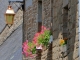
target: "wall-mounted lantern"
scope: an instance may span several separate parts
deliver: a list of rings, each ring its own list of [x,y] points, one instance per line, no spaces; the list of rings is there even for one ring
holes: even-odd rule
[[[22,9],[24,9],[24,1],[11,1],[9,0],[9,4],[8,9],[6,11],[5,15],[6,23],[8,26],[8,27],[12,26],[14,22],[14,18],[15,14],[14,10],[13,10],[11,5],[10,4],[11,3],[18,2],[16,3],[21,3]],[[17,5],[16,4],[16,6],[17,6]]]
[[[9,5],[7,10],[6,11],[5,16],[6,20],[6,24],[11,25],[13,25],[15,13],[13,9],[12,10],[12,6]]]

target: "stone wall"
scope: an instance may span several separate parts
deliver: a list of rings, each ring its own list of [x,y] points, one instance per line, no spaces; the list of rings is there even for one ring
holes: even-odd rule
[[[31,41],[38,28],[37,28],[38,26],[37,22],[39,21],[37,20],[38,19],[38,14],[37,13],[38,13],[37,6],[38,6],[37,0],[33,0],[32,2],[30,2],[31,0],[25,0],[25,6],[28,6],[28,7],[26,7],[24,12],[24,22],[23,25],[24,25],[24,33],[23,34],[24,36],[23,37],[24,37],[24,42],[27,38],[29,41]],[[27,4],[27,3],[30,3],[30,4]],[[26,3],[26,2],[28,2]],[[29,6],[28,5],[29,5]]]
[[[51,17],[52,19],[51,14],[52,14],[51,11],[51,4],[52,0],[42,0],[42,21],[44,22],[42,22],[44,26],[48,27],[49,29],[51,26]]]
[[[54,0],[53,7],[53,13],[54,11],[53,16],[54,14],[53,19],[53,37],[54,37],[52,49],[52,56],[53,54],[52,60],[59,60],[57,59],[61,60],[59,59],[64,60],[78,60],[79,58],[79,53],[78,51],[79,49],[78,50],[79,46],[78,47],[79,43],[78,44],[79,40],[78,37],[79,39],[78,35],[79,37],[78,32],[78,21],[77,16],[78,18],[77,14],[78,16],[77,11],[78,11],[77,8],[78,10],[77,4],[78,6],[78,1],[76,0],[68,0],[68,6],[63,7],[63,0]],[[59,45],[59,40],[64,38],[68,38],[67,45],[66,44],[67,49],[63,54],[62,51],[63,50],[65,49],[63,48]]]
[[[67,57],[68,59],[75,60],[79,60],[79,50],[78,52],[79,48],[79,36],[78,31],[79,27],[78,22],[79,22],[78,19],[78,12],[77,14],[78,10],[78,0],[70,0],[69,2],[68,9],[69,7],[68,16],[68,30],[70,34],[68,36],[69,39],[68,44],[68,49],[69,53]]]
[[[66,4],[65,0],[39,0],[40,1],[42,1],[42,25],[46,26],[47,27],[51,28],[51,31],[53,35],[53,40],[52,44],[50,44],[49,48],[43,51],[42,50],[41,56],[37,56],[37,59],[35,60],[78,60],[79,58],[78,50],[79,46],[78,47],[79,43],[79,41],[78,37],[79,39],[78,28],[79,28],[78,25],[78,15],[77,17],[78,13],[77,14],[78,10],[78,0],[68,0]],[[32,5],[30,4],[29,6],[28,4],[24,14],[24,40],[28,39],[29,40],[31,41],[34,35],[38,30],[38,16],[39,18],[38,12],[38,0],[34,0],[32,0]],[[64,47],[60,46],[59,42],[61,38],[62,39],[65,39],[63,38],[68,38],[67,43]],[[67,48],[65,52],[64,50],[65,50],[64,48],[66,47]],[[28,3],[30,0],[27,2]]]
[[[42,0],[42,22],[43,26],[47,26],[46,27],[51,29],[52,25],[51,26],[52,22],[53,15],[52,12],[53,14],[52,9],[53,0]],[[46,50],[43,50],[41,54],[42,54],[41,59],[42,60],[52,60],[52,45],[48,47],[50,48]]]
[[[59,44],[59,39],[62,39],[63,37],[62,33],[63,33],[62,29],[63,30],[62,24],[63,26],[63,22],[62,9],[62,3],[63,5],[62,0],[54,0],[53,7],[53,36],[54,38],[52,46],[52,60],[56,60],[60,59],[61,53],[60,47]]]

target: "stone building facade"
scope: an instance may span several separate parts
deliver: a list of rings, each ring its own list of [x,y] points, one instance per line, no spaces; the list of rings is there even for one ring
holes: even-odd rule
[[[35,33],[39,31],[37,30],[39,30],[41,25],[43,25],[49,28],[51,28],[51,31],[53,35],[53,39],[52,43],[49,48],[50,49],[48,49],[44,51],[42,51],[41,56],[37,56],[36,60],[79,60],[79,40],[78,27],[79,29],[78,20],[78,0],[25,0],[25,3],[24,8],[25,6],[24,14],[23,29],[23,36],[24,42],[27,38],[27,40],[31,41]],[[64,53],[62,51],[65,49],[63,48],[59,45],[59,40],[61,39],[65,39],[63,38],[68,38],[67,43],[66,45],[67,49]]]

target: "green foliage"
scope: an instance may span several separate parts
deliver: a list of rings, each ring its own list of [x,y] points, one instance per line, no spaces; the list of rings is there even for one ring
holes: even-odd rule
[[[28,42],[28,45],[33,55],[34,54],[36,53],[36,46],[33,46],[35,45],[31,42]]]
[[[36,45],[32,50],[32,54],[35,54],[36,52]]]
[[[38,38],[38,43],[39,43],[47,47],[49,42],[50,36],[51,34],[49,30],[45,30],[43,34],[41,34]]]
[[[28,46],[32,47],[30,46],[32,46],[32,42],[28,42]]]

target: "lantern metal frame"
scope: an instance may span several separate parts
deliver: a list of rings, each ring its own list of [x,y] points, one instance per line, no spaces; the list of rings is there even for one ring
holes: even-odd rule
[[[8,25],[8,27],[11,27],[13,24],[15,14],[14,10],[13,10],[11,5],[9,5],[7,11],[6,9],[5,17],[6,21],[6,25]],[[8,17],[10,20],[9,16],[13,16],[11,18],[11,22],[9,22]]]
[[[9,6],[12,2],[13,3],[18,7],[15,3],[15,2],[20,3],[22,3],[22,9],[20,7],[20,10],[25,10],[24,9],[24,0],[22,1],[11,1],[9,0]]]
[[[23,9],[19,8],[20,10],[24,10],[24,6],[23,2],[25,1],[9,1],[11,0],[8,1],[9,3],[8,9],[7,8],[6,13],[5,14],[6,24],[9,28],[13,25],[14,21],[14,17],[15,15],[14,10],[12,8],[13,7],[9,4],[13,3],[17,2],[18,3],[22,3],[22,8]],[[7,20],[7,15],[13,15],[12,20],[12,22],[10,24]],[[9,11],[12,10],[14,11],[12,12],[14,13],[10,13]],[[18,7],[16,4],[15,5]],[[7,11],[7,10],[9,10],[8,12]]]

